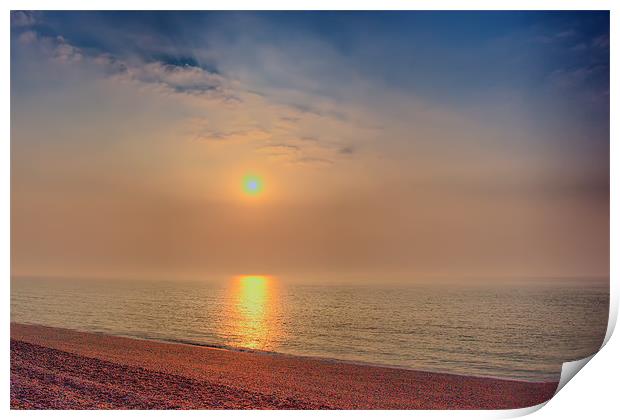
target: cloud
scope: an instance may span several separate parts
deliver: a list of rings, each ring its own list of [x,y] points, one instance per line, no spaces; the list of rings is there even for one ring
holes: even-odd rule
[[[271,134],[267,131],[259,128],[251,128],[253,129],[226,131],[210,130],[204,129],[195,133],[194,139],[204,141],[229,142],[241,142],[262,141],[271,138]]]
[[[560,39],[573,37],[577,35],[577,32],[573,29],[569,29],[567,30],[561,31],[554,34],[554,38]]]
[[[332,160],[324,158],[314,157],[301,157],[291,162],[291,164],[299,165],[304,166],[327,166],[335,164]]]
[[[61,35],[56,38],[56,44],[53,53],[55,59],[59,61],[68,63],[81,61],[85,58],[80,49],[75,47],[67,42]]]
[[[300,146],[288,144],[280,143],[278,144],[269,144],[261,147],[259,149],[267,152],[271,154],[288,154],[292,152],[296,152],[300,151]]]
[[[23,45],[33,44],[37,41],[38,37],[36,32],[29,30],[28,31],[22,32],[17,38],[19,43]]]
[[[301,141],[308,142],[318,142],[319,140],[317,137],[313,136],[301,136],[300,139]]]
[[[145,84],[158,86],[170,92],[186,94],[188,95],[217,97],[229,101],[240,101],[239,96],[235,94],[231,90],[227,88],[227,80],[219,74],[209,72],[201,68],[188,65],[181,66],[159,62],[152,62],[150,63],[145,63],[135,66],[125,66],[125,71],[118,73],[122,77],[134,81]]]
[[[535,40],[541,43],[546,44],[550,44],[563,41],[577,37],[578,33],[573,29],[565,29],[567,30],[562,30],[552,33],[538,34],[540,35],[535,36]]]
[[[609,34],[604,34],[593,38],[589,40],[584,40],[574,45],[571,49],[576,52],[591,53],[595,54],[600,53],[608,54],[609,44]]]
[[[559,69],[554,71],[549,75],[549,79],[552,84],[560,88],[571,89],[581,85],[593,78],[601,75],[608,71],[608,67],[605,65],[595,65],[591,66],[587,66],[568,69]]]
[[[302,114],[307,114],[319,117],[330,117],[340,121],[345,122],[349,120],[349,118],[346,114],[342,112],[337,110],[327,109],[322,109],[316,106],[306,104],[292,103],[288,103],[287,106],[297,111]]]
[[[305,151],[300,147],[296,145],[283,143],[278,143],[276,144],[268,144],[257,148],[258,152],[265,155],[271,159],[289,164],[296,161],[304,156]]]
[[[339,151],[340,154],[349,155],[351,155],[355,153],[355,149],[351,146],[348,146],[341,148]]]
[[[158,89],[167,95],[174,94],[180,94],[209,99],[216,99],[227,102],[240,102],[240,97],[231,86],[232,82],[221,75],[190,64],[182,64],[178,65],[156,61],[148,62],[136,60],[130,62],[122,59],[110,53],[85,50],[72,44],[62,36],[42,36],[34,31],[27,31],[20,34],[17,39],[22,45],[36,45],[45,54],[56,62],[68,64],[82,62],[96,66],[109,76],[121,81],[137,83],[146,87]]]
[[[73,46],[61,35],[55,36],[42,36],[34,30],[27,30],[20,33],[16,37],[17,42],[24,46],[30,46],[37,49],[48,58],[57,62],[64,63],[73,63],[81,60],[85,57],[80,48]]]
[[[305,90],[297,75],[291,75],[291,91],[283,91],[243,80],[222,56],[222,49],[228,50],[227,44],[203,43],[200,47],[182,46],[177,50],[170,48],[171,42],[167,35],[134,28],[121,35],[110,32],[110,26],[103,26],[104,37],[100,32],[92,36],[106,39],[85,44],[80,35],[68,26],[53,25],[50,17],[43,15],[39,18],[46,28],[45,32],[29,29],[24,32],[14,31],[13,38],[23,45],[38,51],[54,63],[72,66],[95,78],[103,77],[112,82],[133,85],[145,93],[159,95],[166,101],[171,99],[180,103],[188,114],[183,129],[185,139],[221,143],[256,143],[252,150],[274,156],[288,151],[287,162],[297,161],[304,164],[333,162],[354,151],[337,141],[326,140],[316,132],[325,131],[335,133],[330,137],[341,138],[348,143],[347,136],[364,137],[358,132],[368,122],[368,118],[360,118],[355,108],[334,100],[330,97]],[[18,22],[33,21],[29,15],[14,17]],[[149,41],[138,44],[128,41],[128,37]],[[53,32],[53,28],[65,28],[62,34]],[[255,73],[262,71],[259,65]]]
[[[11,27],[26,27],[35,25],[37,23],[34,12],[24,11],[11,11]]]
[[[610,44],[608,43],[610,42],[609,38],[609,34],[603,34],[601,35],[596,37],[592,40],[591,45],[596,48],[604,49],[608,49]]]

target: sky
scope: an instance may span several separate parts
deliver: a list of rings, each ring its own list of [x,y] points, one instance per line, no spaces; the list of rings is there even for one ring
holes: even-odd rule
[[[467,278],[609,276],[609,12],[13,12],[11,16],[11,257],[12,275],[182,279],[257,273],[321,281],[414,282],[433,277]],[[248,192],[248,177],[260,183],[260,191]]]

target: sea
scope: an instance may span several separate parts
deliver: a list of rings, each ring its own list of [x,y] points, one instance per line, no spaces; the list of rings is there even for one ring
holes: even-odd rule
[[[499,285],[479,284],[359,285],[300,284],[267,276],[239,276],[231,278],[200,281],[126,281],[17,277],[11,278],[11,321],[144,339],[224,348],[241,351],[269,352],[445,373],[535,381],[558,381],[562,362],[583,358],[597,352],[606,333],[609,305],[609,282],[581,281],[534,281]]]

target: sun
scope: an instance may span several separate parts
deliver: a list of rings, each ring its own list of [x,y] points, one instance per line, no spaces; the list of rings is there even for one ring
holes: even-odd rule
[[[246,195],[253,196],[257,196],[262,192],[263,188],[263,182],[261,178],[257,176],[253,175],[246,175],[243,180],[243,190]]]

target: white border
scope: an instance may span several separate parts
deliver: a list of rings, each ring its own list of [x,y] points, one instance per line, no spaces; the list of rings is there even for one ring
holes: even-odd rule
[[[346,10],[353,9],[376,10],[555,10],[611,10],[611,69],[618,69],[617,48],[619,40],[617,29],[620,23],[617,1],[605,0],[426,0],[409,1],[403,0],[298,0],[293,3],[280,0],[218,0],[214,1],[180,0],[171,1],[154,0],[143,2],[132,0],[84,1],[70,0],[45,1],[41,0],[19,1],[5,0],[2,64],[1,68],[4,96],[2,102],[2,130],[5,134],[0,155],[0,194],[4,198],[0,218],[1,234],[0,238],[1,266],[4,279],[2,291],[4,306],[0,327],[5,338],[1,359],[3,375],[0,396],[5,411],[9,406],[9,348],[8,343],[10,316],[10,143],[10,96],[5,93],[10,91],[10,35],[9,10],[65,9],[88,10],[149,10],[232,10]],[[612,70],[611,87],[611,265],[610,275],[612,288],[610,329],[606,338],[607,344],[579,374],[578,379],[572,381],[542,409],[533,414],[534,418],[608,418],[618,408],[615,381],[618,376],[618,338],[609,337],[618,314],[618,300],[617,287],[620,228],[613,216],[619,208],[618,168],[620,156],[617,144],[618,124],[614,122],[618,93],[616,79]],[[376,411],[289,412],[285,411],[251,412],[252,417],[258,419],[336,417],[340,419],[353,419],[359,416],[374,418],[415,416],[419,418],[499,418],[520,416],[535,410],[529,409],[501,411]],[[17,417],[25,416],[53,418],[110,418],[114,416],[137,418],[145,413],[136,411],[58,412],[47,411],[31,412],[10,411],[10,415]],[[153,417],[203,418],[206,414],[200,411],[173,412],[167,411],[154,411],[147,414]],[[219,411],[207,413],[211,417],[237,419],[246,418],[250,413],[242,411]]]

